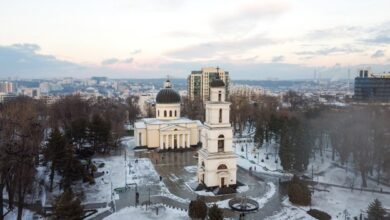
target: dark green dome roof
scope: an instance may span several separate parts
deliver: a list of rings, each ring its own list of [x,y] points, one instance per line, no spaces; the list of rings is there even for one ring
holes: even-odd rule
[[[214,79],[210,84],[210,87],[224,87],[225,85],[225,84],[222,79],[216,78],[218,79]]]
[[[179,103],[181,102],[181,98],[178,92],[171,88],[163,88],[165,89],[160,90],[156,97],[156,102],[159,104],[170,104]]]

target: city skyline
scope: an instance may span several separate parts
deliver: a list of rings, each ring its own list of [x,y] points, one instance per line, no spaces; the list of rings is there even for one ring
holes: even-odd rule
[[[219,66],[229,71],[234,79],[267,79],[271,78],[292,79],[313,78],[314,72],[323,78],[347,78],[347,70],[351,68],[351,78],[358,67],[369,66],[376,72],[390,71],[390,16],[387,11],[390,5],[389,1],[379,0],[374,2],[360,1],[338,1],[316,2],[305,0],[281,1],[215,1],[211,2],[167,0],[159,1],[89,1],[78,2],[74,1],[56,2],[42,0],[26,3],[21,1],[3,2],[0,11],[0,20],[2,24],[0,31],[0,77],[22,77],[29,78],[70,76],[84,78],[96,75],[107,76],[111,78],[160,78],[169,74],[173,77],[184,78],[193,70],[206,66]]]

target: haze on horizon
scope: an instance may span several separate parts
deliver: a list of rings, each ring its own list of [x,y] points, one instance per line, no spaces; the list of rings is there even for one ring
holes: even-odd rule
[[[239,79],[266,79],[270,78],[289,79],[312,78],[315,70],[322,78],[347,78],[347,69],[351,69],[352,77],[356,69],[365,66],[370,66],[376,72],[390,71],[390,1],[386,0],[365,1],[361,0],[330,1],[296,0],[266,0],[262,1],[248,0],[243,1],[225,0],[206,1],[172,0],[118,0],[114,1],[94,0],[82,0],[54,1],[46,0],[26,1],[0,1],[0,78],[11,77],[24,77],[29,78],[70,76],[83,78],[95,75],[117,78],[147,78],[162,77],[168,74],[173,77],[184,78],[193,70],[206,66],[218,66],[231,72],[232,78]]]

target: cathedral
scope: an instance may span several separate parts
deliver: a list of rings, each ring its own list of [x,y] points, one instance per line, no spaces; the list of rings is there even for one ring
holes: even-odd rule
[[[206,114],[204,126],[201,133],[202,148],[198,152],[198,183],[203,185],[208,188],[218,187],[220,188],[232,186],[236,186],[236,174],[237,170],[236,159],[236,155],[233,151],[232,145],[233,133],[229,118],[230,116],[230,103],[225,100],[226,89],[224,81],[216,77],[210,84],[210,101],[206,101]]]
[[[197,120],[191,120],[180,116],[181,108],[181,98],[177,91],[172,88],[172,83],[168,79],[164,84],[164,88],[160,90],[156,97],[156,118],[144,118],[136,122],[134,128],[134,132],[136,147],[141,147],[160,150],[181,149],[189,148],[192,146],[197,146],[200,140],[200,134],[203,126],[201,122]]]

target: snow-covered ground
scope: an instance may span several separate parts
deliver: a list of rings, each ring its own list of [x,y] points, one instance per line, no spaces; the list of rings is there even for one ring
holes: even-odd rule
[[[276,188],[274,184],[270,182],[268,183],[267,184],[266,193],[261,197],[251,197],[249,194],[248,197],[258,202],[259,206],[259,209],[261,209],[273,196],[276,192]],[[225,200],[223,200],[216,203],[220,208],[230,208],[228,202],[231,200],[229,199]],[[213,202],[212,204],[214,204]],[[209,205],[211,205],[210,203]]]
[[[362,211],[366,211],[369,204],[376,198],[381,201],[385,208],[390,209],[390,195],[376,193],[355,191],[351,192],[351,190],[346,189],[342,189],[334,187],[328,188],[329,192],[323,191],[316,191],[312,197],[312,207],[317,209],[322,210],[330,214],[333,218],[338,219],[336,218],[345,219],[339,217],[344,216],[344,209],[352,216],[359,216]]]
[[[312,197],[312,204],[311,208],[320,210],[325,212],[332,216],[332,219],[345,219],[345,216],[350,217],[352,220],[354,216],[359,218],[360,214],[366,215],[366,211],[369,204],[376,198],[380,200],[385,208],[388,209],[390,208],[389,198],[390,196],[376,193],[364,192],[357,191],[352,192],[349,190],[332,187],[327,188],[328,192],[326,191],[316,191]],[[315,219],[306,213],[310,208],[309,206],[297,206],[292,204],[286,196],[283,202],[283,207],[282,211],[278,213],[274,216],[267,218],[267,220],[276,219]]]
[[[357,190],[344,189],[335,187],[330,187],[324,188],[320,186],[320,191],[316,190],[312,198],[312,208],[318,209],[329,213],[333,219],[344,219],[346,215],[354,217],[365,211],[370,203],[377,197],[387,209],[390,209],[390,195],[386,194],[374,193]],[[336,162],[338,160],[332,161],[330,148],[326,148],[321,157],[318,152],[310,161],[305,175],[309,177],[314,176],[314,180],[319,182],[333,184],[350,187],[360,188],[362,183],[360,173],[355,169],[354,165],[350,162],[342,166]],[[265,144],[262,148],[257,149],[252,142],[243,143],[234,143],[235,151],[238,156],[238,165],[246,169],[252,168],[252,171],[277,176],[291,176],[291,174],[283,172],[281,167],[276,144],[270,144],[267,149]],[[301,207],[293,205],[285,198],[282,211],[273,216],[266,219],[313,219],[306,213],[311,207]],[[368,189],[390,191],[390,187],[378,184],[373,180],[367,179]],[[268,154],[268,161],[266,158]]]
[[[316,219],[307,214],[306,211],[303,210],[297,207],[289,206],[284,206],[281,211],[274,215],[266,218],[265,220],[316,220]]]
[[[356,170],[355,166],[350,162],[341,166],[337,161],[332,161],[331,156],[331,152],[329,148],[324,151],[322,157],[317,153],[316,157],[311,159],[306,172],[306,175],[311,177],[313,172],[314,176],[314,180],[320,182],[340,185],[348,187],[360,188],[362,185],[362,181],[360,172]],[[380,184],[373,180],[367,178],[367,185],[366,189],[381,190],[386,191],[390,191],[390,187]],[[375,179],[375,176],[371,177]]]
[[[22,220],[30,220],[34,218],[35,217],[37,219],[43,219],[42,217],[26,209],[24,209],[22,215]],[[17,208],[14,209],[14,210],[10,212],[5,216],[4,220],[13,220],[17,219]],[[4,208],[3,207],[4,213],[5,213],[9,212]]]
[[[178,219],[176,220],[185,219],[189,219],[187,212],[182,211],[177,209],[174,209],[166,207],[159,207],[158,214],[157,216],[156,211],[156,209],[149,209],[147,210],[141,207],[138,208],[132,207],[128,208],[127,208],[120,210],[120,211],[105,218],[105,220],[113,220],[134,219],[150,219],[167,220]]]
[[[277,153],[277,149],[275,149],[276,144],[271,144],[267,147],[259,148],[255,147],[253,142],[248,142],[246,143],[235,143],[233,147],[235,152],[238,156],[237,162],[238,166],[239,166],[247,170],[252,169],[252,171],[269,175],[278,176],[283,177],[281,176],[291,177],[292,175],[288,173],[284,173],[280,165],[280,160]]]

